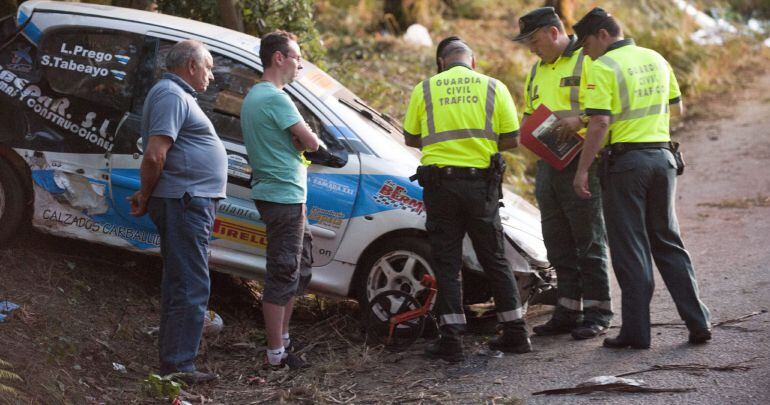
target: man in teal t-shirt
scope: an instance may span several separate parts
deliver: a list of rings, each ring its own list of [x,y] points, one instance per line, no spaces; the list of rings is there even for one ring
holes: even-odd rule
[[[321,143],[317,136],[310,130],[283,87],[295,80],[302,66],[300,50],[294,35],[284,31],[274,31],[261,39],[260,56],[265,70],[261,81],[254,86],[244,100],[241,111],[242,131],[252,169],[251,194],[265,224],[268,243],[266,272],[263,299],[263,311],[268,342],[267,365],[277,367],[287,365],[293,369],[307,367],[305,363],[291,352],[299,346],[289,338],[289,325],[295,296],[302,294],[311,277],[312,254],[311,238],[306,219],[306,169],[302,155],[303,151],[317,151]]]

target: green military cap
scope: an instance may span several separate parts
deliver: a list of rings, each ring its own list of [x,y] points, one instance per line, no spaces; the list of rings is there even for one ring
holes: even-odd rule
[[[579,21],[573,26],[573,29],[578,38],[578,41],[575,46],[576,48],[582,46],[587,36],[595,34],[602,28],[604,22],[613,18],[611,14],[599,7],[595,7],[590,11]]]
[[[526,14],[519,18],[519,26],[520,32],[517,36],[513,38],[513,41],[521,41],[527,39],[533,35],[537,29],[548,26],[558,26],[560,21],[553,7],[540,7]]]

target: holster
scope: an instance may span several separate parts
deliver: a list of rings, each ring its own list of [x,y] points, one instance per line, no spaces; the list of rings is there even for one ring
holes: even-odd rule
[[[439,168],[434,165],[430,165],[426,166],[418,166],[415,174],[409,177],[409,181],[417,181],[420,186],[424,188],[430,186],[438,186],[440,183],[440,175]]]
[[[496,188],[498,192],[498,198],[502,198],[502,183],[506,167],[506,163],[501,153],[498,152],[492,155],[490,159],[487,200],[490,200],[494,194]]]
[[[672,141],[670,143],[670,150],[675,158],[676,166],[676,170],[677,176],[682,175],[684,171],[686,164],[682,153],[679,149],[680,143]]]

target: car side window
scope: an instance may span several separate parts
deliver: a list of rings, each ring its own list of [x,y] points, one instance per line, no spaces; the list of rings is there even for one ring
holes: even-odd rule
[[[240,112],[243,100],[253,85],[258,82],[261,77],[261,72],[232,59],[212,51],[214,81],[210,83],[205,93],[199,94],[198,99],[199,105],[211,120],[221,138],[237,143],[242,144],[243,140],[240,123]],[[165,58],[174,42],[152,38],[148,38],[145,53],[149,56],[139,71],[148,73],[140,75],[141,87],[137,92],[137,98],[133,107],[133,113],[141,114],[143,101],[152,84],[159,79],[166,70],[165,65]],[[325,130],[322,120],[314,114],[292,95],[292,98],[300,113],[311,128],[332,150],[348,150],[347,146],[340,140]]]
[[[129,109],[132,95],[136,69],[142,59],[141,55],[143,40],[141,35],[117,30],[85,27],[69,27],[47,30],[41,39],[37,63],[44,70],[51,89],[61,94],[74,96],[102,106],[124,111]]]

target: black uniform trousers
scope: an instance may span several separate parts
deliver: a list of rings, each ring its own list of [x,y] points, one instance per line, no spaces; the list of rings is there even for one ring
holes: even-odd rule
[[[432,251],[438,288],[436,305],[442,337],[457,337],[464,331],[466,322],[463,308],[461,275],[462,263],[462,241],[467,231],[480,263],[489,280],[498,315],[506,330],[527,334],[515,278],[504,255],[505,243],[499,212],[499,191],[497,187],[489,187],[485,177],[471,178],[442,178],[424,187],[424,201],[427,215],[426,226]]]
[[[679,314],[690,330],[700,331],[710,327],[710,312],[700,300],[691,259],[682,242],[675,210],[676,164],[672,153],[666,148],[633,150],[615,157],[604,180],[603,203],[613,268],[622,292],[622,327],[618,337],[623,341],[648,347],[651,341],[650,322],[650,304],[654,290],[654,283],[651,256],[674,301]]]
[[[609,261],[605,226],[602,210],[601,189],[594,165],[589,172],[589,187],[593,197],[589,199],[581,199],[575,192],[572,186],[579,158],[575,158],[568,166],[559,171],[541,159],[537,164],[536,185],[536,196],[540,211],[543,236],[548,254],[548,260],[556,270],[558,286],[557,292],[558,300],[556,308],[552,316],[553,321],[560,324],[576,324],[582,319],[588,323],[608,326],[613,316],[611,305],[609,277]]]

